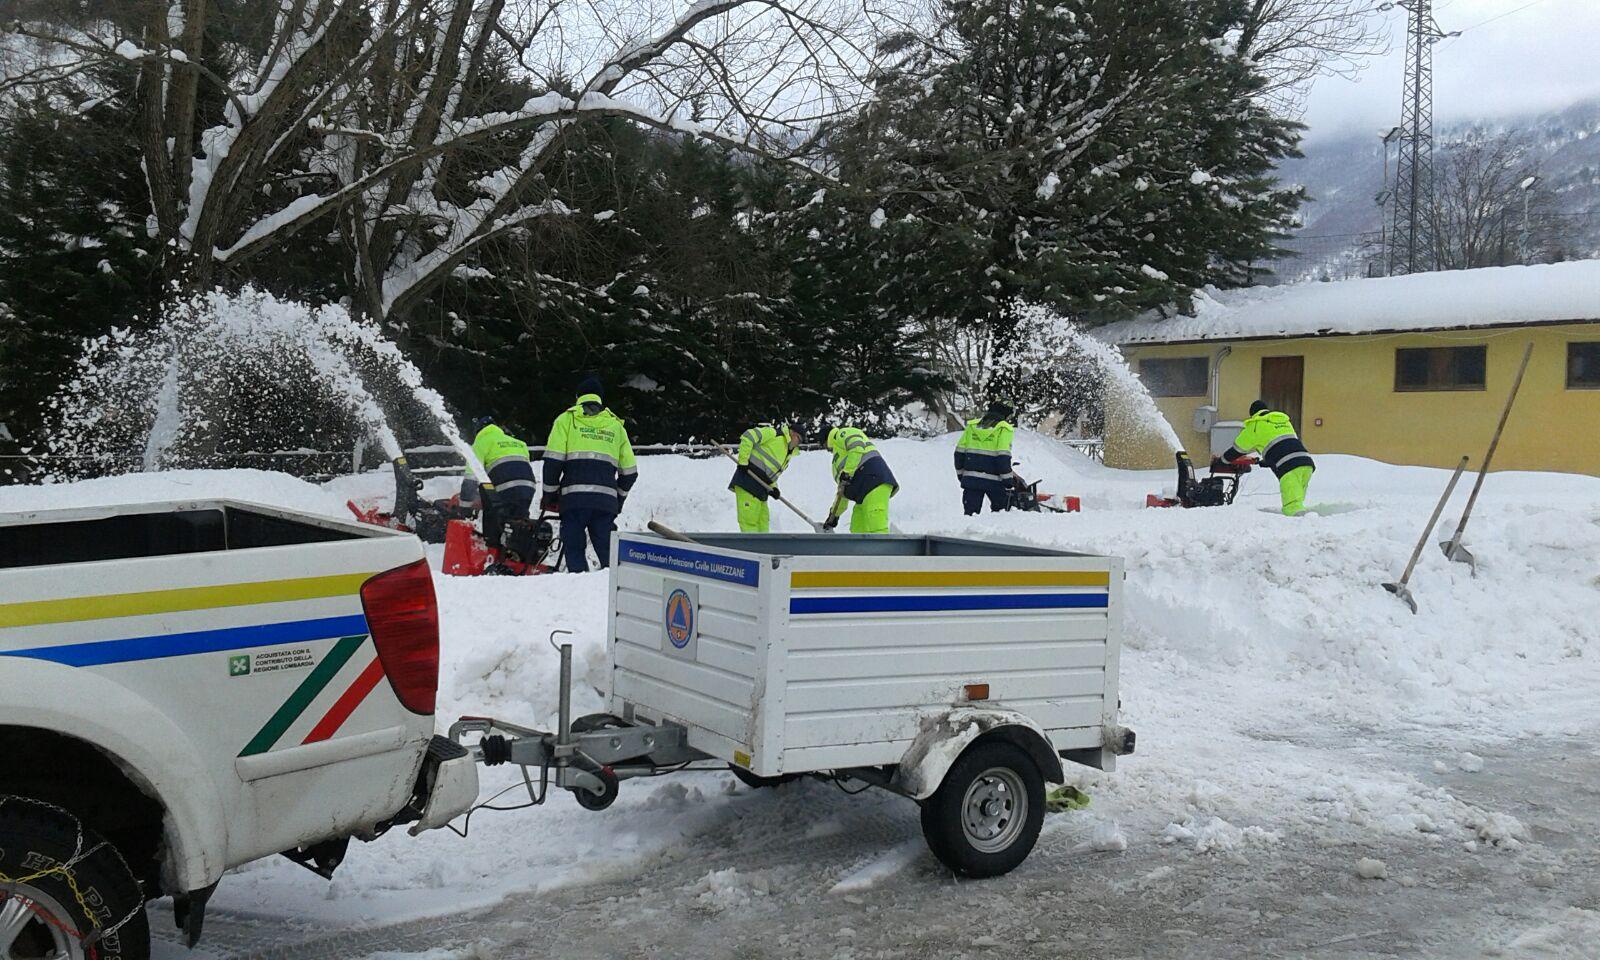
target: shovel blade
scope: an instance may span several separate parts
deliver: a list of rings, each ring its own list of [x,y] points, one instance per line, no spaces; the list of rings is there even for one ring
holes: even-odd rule
[[[1384,582],[1382,586],[1403,601],[1411,610],[1414,614],[1418,613],[1418,606],[1413,596],[1407,587],[1403,584],[1390,582]]]
[[[1460,543],[1452,540],[1440,541],[1440,548],[1449,561],[1469,564],[1475,576],[1476,563],[1474,555]]]

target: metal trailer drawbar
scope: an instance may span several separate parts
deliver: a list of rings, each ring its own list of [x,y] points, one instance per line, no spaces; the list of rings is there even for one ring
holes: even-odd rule
[[[689,534],[686,541],[630,531],[614,538],[610,568],[608,713],[571,718],[571,645],[561,645],[559,726],[551,733],[488,718],[463,717],[449,732],[485,764],[519,764],[535,803],[555,784],[596,811],[612,804],[622,780],[671,772],[701,760],[727,764],[745,783],[763,787],[807,775],[877,786],[916,801],[931,851],[954,872],[975,878],[1004,874],[1027,858],[1043,823],[1046,783],[1064,781],[1063,760],[1108,770],[1135,746],[1134,732],[1119,724],[1118,667],[1122,635],[1122,560],[995,541],[892,535]]]

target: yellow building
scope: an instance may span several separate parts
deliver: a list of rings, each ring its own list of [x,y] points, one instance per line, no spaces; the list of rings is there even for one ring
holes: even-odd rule
[[[1478,465],[1498,420],[1526,344],[1535,345],[1527,373],[1493,464],[1494,469],[1557,471],[1600,475],[1600,260],[1198,293],[1195,316],[1147,317],[1098,328],[1095,336],[1118,345],[1198,465],[1227,446],[1252,401],[1260,398],[1289,414],[1310,452],[1352,454],[1393,463],[1450,467],[1465,453]],[[1171,453],[1146,430],[1117,427],[1129,419],[1108,408],[1106,460],[1112,466],[1147,468],[1171,465]]]

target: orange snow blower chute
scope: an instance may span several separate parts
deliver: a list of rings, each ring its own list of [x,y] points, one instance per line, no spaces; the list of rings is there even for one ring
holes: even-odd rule
[[[1256,461],[1246,457],[1227,462],[1216,460],[1211,464],[1210,475],[1202,479],[1197,478],[1193,464],[1186,452],[1179,450],[1175,455],[1178,474],[1176,497],[1166,497],[1155,494],[1147,495],[1145,506],[1155,508],[1178,507],[1188,508],[1230,505],[1237,495],[1241,476],[1250,472]]]

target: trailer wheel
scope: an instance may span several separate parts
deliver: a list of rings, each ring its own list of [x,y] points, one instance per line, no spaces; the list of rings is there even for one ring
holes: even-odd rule
[[[600,779],[604,785],[603,792],[596,794],[586,789],[579,788],[572,791],[577,802],[586,809],[593,811],[604,810],[613,804],[619,793],[619,779],[609,767],[588,771]]]
[[[571,721],[570,729],[574,733],[585,733],[600,729],[625,727],[630,725],[624,720],[612,714],[606,713],[596,713],[581,716]]]
[[[733,764],[729,764],[729,769],[739,781],[752,789],[774,788],[801,779],[801,774],[783,774],[773,777],[759,776],[745,769]]]
[[[146,960],[150,955],[149,929],[141,888],[116,848],[65,810],[20,797],[0,796],[0,930],[0,957],[125,960]]]
[[[1002,740],[982,740],[969,747],[948,771],[938,790],[922,804],[921,821],[926,841],[936,857],[956,874],[976,878],[996,877],[1012,870],[1028,856],[1037,841],[1045,810],[1045,783],[1037,765],[1022,748]]]

